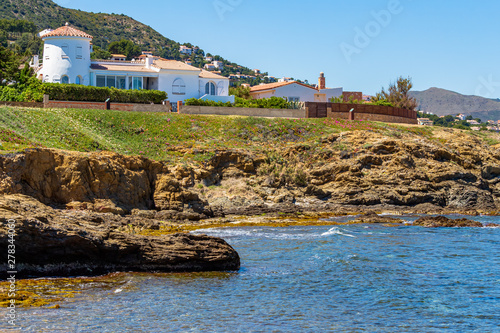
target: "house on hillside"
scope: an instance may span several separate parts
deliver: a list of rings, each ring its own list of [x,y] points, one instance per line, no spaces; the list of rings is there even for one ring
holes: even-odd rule
[[[183,45],[181,45],[179,51],[182,54],[191,55],[193,53],[193,49]]]
[[[111,56],[111,60],[116,61],[126,61],[126,56],[122,54],[112,54]]]
[[[213,65],[215,64],[205,64],[204,67],[204,69],[211,71],[213,71],[217,68]]]
[[[225,102],[234,102],[234,96],[229,96],[229,79],[225,77],[191,66],[179,61],[163,59],[144,54],[134,61],[116,60],[90,60],[91,42],[93,37],[66,24],[66,25],[46,34],[41,38],[44,42],[43,64],[41,66],[33,62],[38,77],[46,82],[78,84],[101,87],[113,87],[121,89],[141,89],[166,91],[170,102],[183,101],[190,98],[200,98]]]
[[[433,126],[434,124],[434,122],[428,118],[418,118],[418,125],[423,126]]]
[[[223,69],[224,67],[224,65],[222,61],[213,61],[213,63],[212,63],[216,69]]]
[[[331,98],[339,97],[343,95],[343,88],[326,88],[326,81],[323,73],[320,73],[319,84],[317,88],[296,81],[262,84],[251,88],[250,95],[255,99],[269,98],[274,96],[287,98],[289,101],[304,102],[329,102]]]

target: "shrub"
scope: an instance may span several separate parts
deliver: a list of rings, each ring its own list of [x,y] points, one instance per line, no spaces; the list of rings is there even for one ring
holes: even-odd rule
[[[136,103],[152,103],[159,104],[168,97],[165,92],[156,90],[124,90],[113,88],[87,86],[72,84],[42,83],[40,86],[40,91],[44,94],[49,95],[52,100],[86,101],[93,102],[105,102],[109,97],[111,102]]]
[[[17,89],[7,86],[0,86],[0,101],[21,101],[21,97]]]
[[[261,99],[249,100],[239,97],[235,97],[235,101],[234,105],[229,102],[216,102],[208,100],[204,100],[193,98],[185,100],[185,105],[204,106],[231,107],[261,108],[267,108],[284,109],[297,108],[296,104],[289,102],[283,98],[273,97],[265,99]]]

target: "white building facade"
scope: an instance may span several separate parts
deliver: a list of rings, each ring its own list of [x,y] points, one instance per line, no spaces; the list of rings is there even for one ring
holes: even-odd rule
[[[343,88],[330,88],[320,89],[294,81],[290,82],[281,82],[261,85],[252,87],[249,94],[255,99],[260,99],[274,97],[272,96],[285,98],[289,101],[298,102],[329,102],[333,98],[341,97],[343,93]]]
[[[37,75],[45,82],[78,84],[101,87],[114,87],[120,89],[140,89],[165,91],[168,95],[168,100],[173,103],[191,98],[199,98],[224,102],[234,102],[234,96],[229,96],[229,79],[225,77],[191,66],[179,61],[164,59],[147,55],[136,61],[110,60],[90,60],[92,36],[66,25],[43,36],[44,46],[43,65],[37,69]]]

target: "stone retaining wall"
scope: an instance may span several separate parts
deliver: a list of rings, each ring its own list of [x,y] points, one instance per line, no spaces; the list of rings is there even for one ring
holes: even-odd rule
[[[44,106],[44,104],[40,102],[14,102],[0,101],[0,105],[6,106],[23,107],[39,108],[43,108]]]
[[[306,113],[304,109],[279,109],[257,108],[222,107],[221,107],[182,105],[179,113],[184,114],[213,115],[235,115],[242,116],[265,117],[292,118],[306,118]]]
[[[169,105],[157,104],[147,104],[125,103],[109,103],[109,109],[112,110],[126,111],[147,112],[169,112]],[[49,100],[42,104],[44,108],[64,108],[87,109],[106,109],[106,102],[92,102],[70,101],[55,101]]]

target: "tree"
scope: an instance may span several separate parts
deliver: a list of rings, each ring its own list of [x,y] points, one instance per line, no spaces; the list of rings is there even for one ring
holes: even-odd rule
[[[141,54],[141,50],[139,46],[135,45],[132,41],[123,39],[122,40],[114,42],[111,43],[108,47],[108,51],[112,54],[122,54],[126,56],[127,60],[131,60],[132,58],[137,57]]]
[[[96,46],[93,46],[93,51],[91,54],[91,59],[110,59],[111,57],[111,53],[107,51],[102,49],[98,46],[94,45]]]
[[[229,89],[229,95],[234,95],[234,96],[249,100],[251,99],[250,92],[250,88],[246,87],[239,85],[241,86],[233,87],[235,88],[231,87]]]
[[[0,85],[8,84],[16,79],[17,74],[19,70],[19,64],[20,66],[19,58],[13,51],[2,46],[0,46]]]
[[[377,93],[375,97],[373,98],[372,102],[385,101],[390,102],[396,107],[403,108],[411,110],[417,109],[418,103],[415,98],[409,96],[409,92],[413,86],[412,82],[410,77],[404,79],[402,76],[397,79],[396,83],[392,83],[390,84],[387,92],[382,88],[381,92]]]

